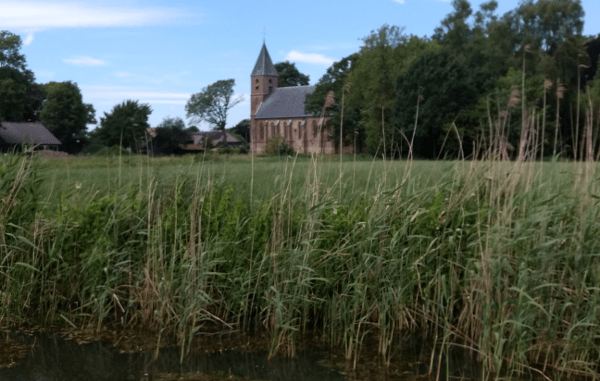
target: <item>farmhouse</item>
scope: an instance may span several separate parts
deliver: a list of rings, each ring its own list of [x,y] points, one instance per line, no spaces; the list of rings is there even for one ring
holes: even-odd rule
[[[207,145],[217,148],[237,148],[243,145],[244,142],[232,134],[226,131],[202,131],[198,132],[194,132],[190,133],[190,141],[180,147],[185,151],[204,151]],[[210,139],[210,144],[208,142]]]
[[[38,122],[29,122],[25,123],[11,122],[0,122],[0,152],[5,152],[14,149],[18,149],[24,144],[32,144],[36,149],[51,150],[57,150],[61,142],[42,124]]]
[[[336,153],[336,148],[329,136],[329,131],[323,128],[329,118],[311,114],[305,110],[304,103],[306,96],[314,92],[317,86],[278,87],[278,74],[272,62],[264,42],[262,48],[251,75],[251,151],[255,153],[263,153],[269,140],[275,137],[282,137],[297,153]],[[350,152],[351,147],[344,147],[344,151]]]

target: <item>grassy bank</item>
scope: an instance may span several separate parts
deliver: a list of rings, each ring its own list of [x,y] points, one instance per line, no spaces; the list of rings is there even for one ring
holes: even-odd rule
[[[294,341],[306,330],[319,329],[334,344],[343,345],[349,360],[358,357],[365,334],[377,336],[382,359],[390,360],[392,335],[403,329],[428,330],[444,348],[457,345],[472,348],[484,364],[486,374],[513,376],[520,374],[543,374],[552,378],[596,374],[600,356],[598,325],[600,321],[600,229],[596,164],[499,162],[398,162],[346,161],[341,168],[338,159],[224,159],[204,161],[198,158],[152,159],[137,157],[49,160],[5,156],[0,161],[1,240],[0,248],[0,321],[4,326],[34,319],[76,326],[101,326],[110,322],[147,327],[163,334],[176,333],[184,346],[204,324],[219,325],[223,330],[265,328],[272,334],[272,353],[294,354]]]

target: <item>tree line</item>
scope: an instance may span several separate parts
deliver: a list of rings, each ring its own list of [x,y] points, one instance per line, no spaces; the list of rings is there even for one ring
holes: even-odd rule
[[[171,154],[177,152],[179,146],[189,141],[191,132],[197,132],[198,128],[193,125],[186,127],[184,121],[178,117],[165,117],[162,122],[151,131],[148,119],[152,112],[151,106],[135,100],[126,100],[114,106],[111,111],[100,117],[99,126],[91,131],[86,130],[88,124],[97,124],[94,106],[84,103],[81,92],[77,84],[71,81],[60,82],[36,83],[34,73],[27,68],[25,56],[20,53],[22,42],[20,37],[8,31],[0,31],[0,121],[19,122],[41,122],[62,142],[61,150],[73,154],[83,151],[88,153],[97,151],[104,147],[119,146],[137,151],[150,149],[158,154]],[[218,130],[225,130],[228,111],[237,104],[242,101],[243,97],[233,98],[234,79],[216,81],[192,96],[186,105],[186,117],[193,123],[206,123]],[[281,86],[307,85],[310,78],[298,71],[294,64],[286,61],[275,65],[280,73]],[[249,143],[249,120],[245,119],[232,128],[233,132]]]
[[[360,50],[334,63],[318,81],[315,92],[306,99],[307,111],[329,116],[328,128],[330,140],[355,147],[357,151],[379,156],[435,158],[478,157],[500,146],[507,157],[520,155],[525,148],[534,146],[535,158],[556,155],[578,158],[583,156],[584,139],[588,139],[596,150],[600,144],[600,76],[596,75],[600,50],[600,36],[582,36],[584,11],[579,0],[523,0],[518,7],[502,15],[497,14],[498,1],[490,0],[474,10],[468,0],[452,0],[453,9],[440,23],[431,36],[420,37],[406,33],[403,27],[384,25],[363,38]],[[0,121],[42,121],[63,144],[61,149],[70,153],[116,145],[137,149],[147,141],[151,106],[127,99],[102,116],[98,127],[89,133],[85,126],[96,123],[93,105],[84,103],[78,85],[72,81],[37,84],[20,50],[22,44],[20,37],[7,31],[0,31]],[[190,123],[207,123],[215,129],[225,130],[228,111],[243,99],[233,97],[234,79],[217,81],[192,95],[185,108]],[[186,127],[182,119],[166,117],[155,130],[157,144],[168,153],[188,138],[195,126]],[[275,64],[279,76],[279,87],[308,85],[309,77],[299,72],[294,64],[286,61]],[[249,141],[249,120],[244,120],[231,130]],[[325,100],[332,91],[336,101],[324,109]],[[593,127],[590,137],[583,127],[588,124]]]
[[[430,38],[406,34],[403,27],[384,25],[363,38],[360,50],[333,64],[319,81],[315,92],[307,98],[306,107],[317,115],[324,112],[331,118],[328,124],[331,139],[355,146],[357,151],[390,157],[418,157],[427,158],[480,156],[496,143],[508,148],[508,156],[516,156],[522,148],[524,131],[530,134],[526,144],[535,141],[536,157],[558,154],[571,157],[581,157],[584,123],[594,123],[593,144],[598,147],[598,121],[600,117],[600,76],[595,76],[600,48],[600,36],[582,36],[584,11],[579,0],[525,0],[516,8],[502,15],[497,14],[498,3],[494,0],[482,4],[475,11],[467,0],[452,0],[453,9],[441,22]],[[336,103],[324,110],[323,106],[329,91],[334,91]]]

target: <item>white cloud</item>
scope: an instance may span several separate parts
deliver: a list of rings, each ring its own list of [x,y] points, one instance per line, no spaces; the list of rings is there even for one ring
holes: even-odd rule
[[[401,4],[405,4],[405,0],[392,0],[395,1],[397,3]]]
[[[80,66],[100,66],[108,64],[105,61],[95,58],[88,56],[78,56],[76,57],[65,59],[63,59],[64,62],[75,65]]]
[[[30,1],[26,0],[18,2],[0,0],[0,25],[6,29],[21,29],[32,31],[55,28],[107,27],[138,26],[161,24],[176,19],[180,22],[182,18],[192,17],[191,13],[164,7],[121,7],[101,6],[73,1]]]
[[[115,105],[129,99],[138,100],[142,103],[159,104],[172,104],[185,105],[191,94],[187,93],[166,92],[164,91],[122,86],[81,86],[83,95],[86,100],[95,103]]]
[[[33,33],[28,33],[26,37],[23,41],[23,45],[26,46],[30,45],[33,41],[34,38]]]
[[[334,63],[334,60],[321,54],[313,53],[304,53],[294,50],[290,51],[284,59],[290,61],[308,63],[329,66]]]
[[[333,42],[329,44],[315,45],[306,45],[307,50],[319,51],[338,50],[347,50],[351,49],[356,50],[360,47],[360,44],[356,42]]]
[[[54,77],[55,73],[50,71],[44,70],[36,70],[35,74],[36,78],[45,78],[50,79]]]
[[[129,72],[115,72],[112,74],[121,80],[126,83],[135,83],[156,84],[160,84],[165,82],[176,83],[183,83],[185,79],[191,72],[186,71],[181,72],[173,73],[158,76],[143,75]]]

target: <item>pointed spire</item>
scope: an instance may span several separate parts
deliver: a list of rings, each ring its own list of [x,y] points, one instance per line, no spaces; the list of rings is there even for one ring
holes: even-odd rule
[[[279,76],[273,64],[269,54],[266,47],[266,45],[263,41],[263,45],[253,70],[251,76]]]

